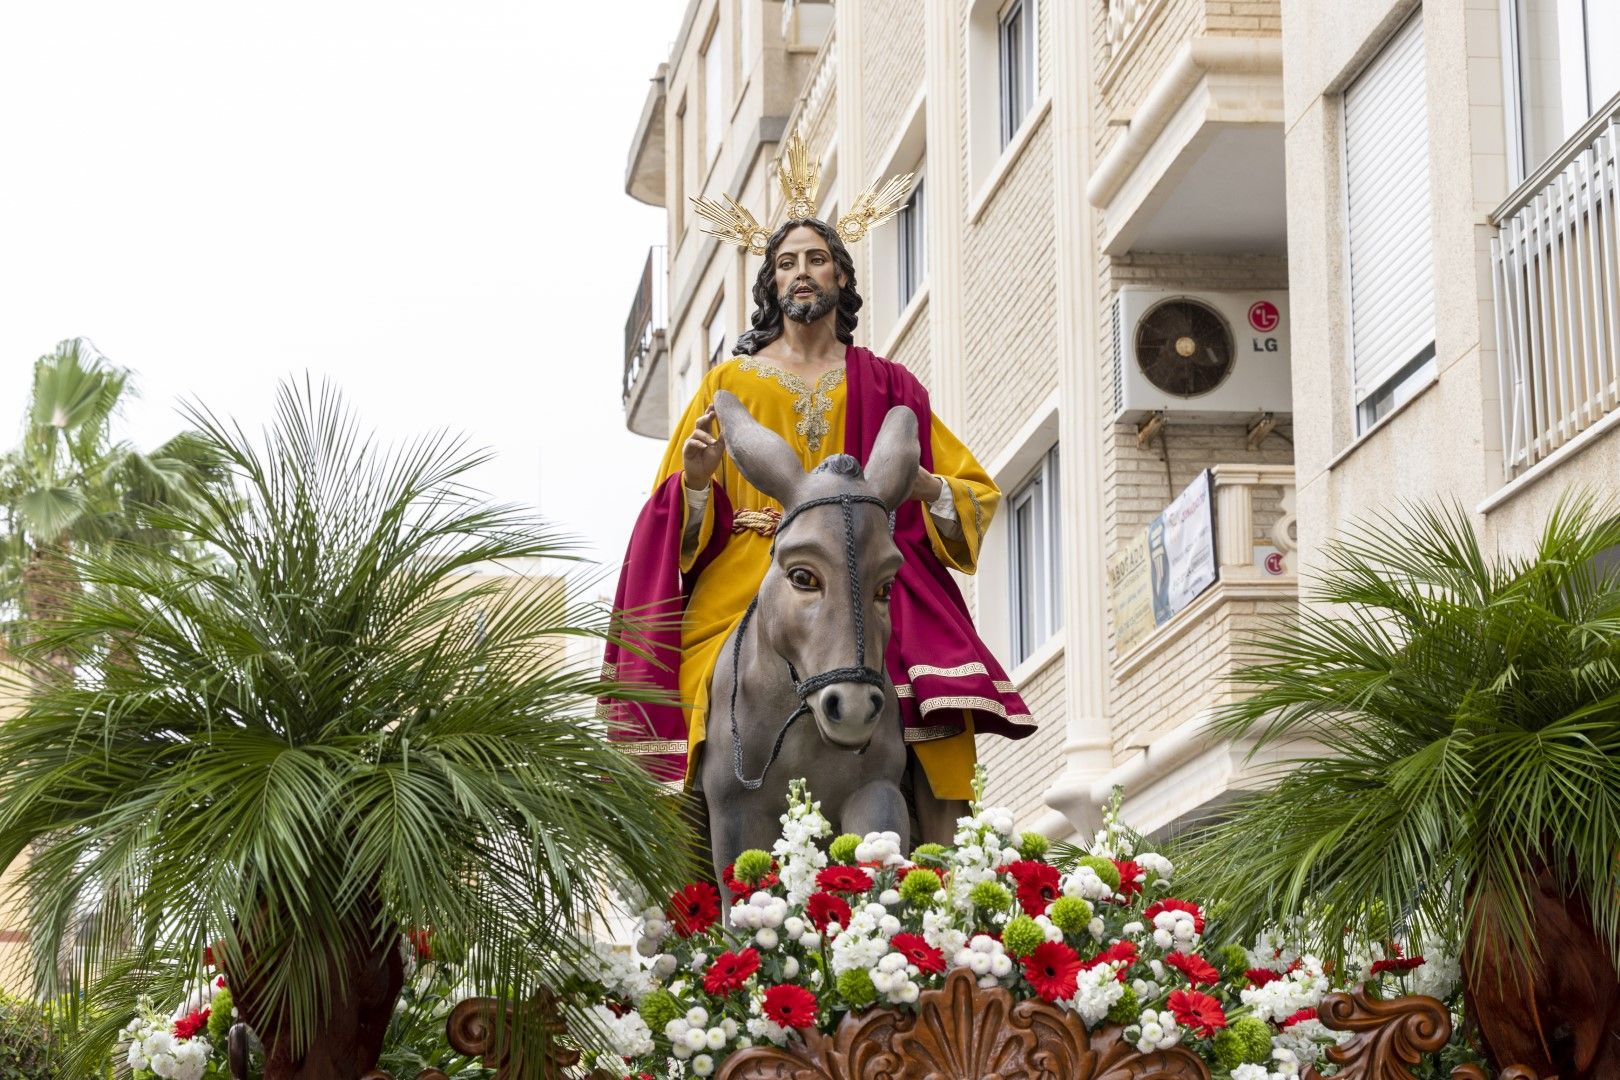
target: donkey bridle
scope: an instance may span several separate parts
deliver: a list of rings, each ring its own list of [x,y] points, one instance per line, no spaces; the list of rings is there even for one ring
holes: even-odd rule
[[[768,758],[758,778],[750,780],[743,777],[743,756],[736,715],[737,692],[740,681],[740,650],[747,626],[758,606],[759,594],[755,594],[738,626],[732,648],[733,678],[730,699],[730,726],[733,743],[734,771],[737,780],[746,790],[756,790],[762,785],[770,767],[778,757],[788,730],[795,721],[812,710],[807,699],[814,693],[834,683],[852,682],[881,687],[887,685],[887,675],[866,664],[864,613],[861,603],[860,576],[856,556],[853,503],[875,504],[888,513],[892,532],[893,517],[884,501],[875,496],[846,493],[805,501],[786,513],[777,524],[771,550],[773,560],[777,541],[798,515],[809,509],[837,504],[842,508],[846,560],[850,583],[850,595],[856,642],[856,662],[854,666],[832,669],[801,680],[790,661],[788,670],[800,703],[781,725]]]

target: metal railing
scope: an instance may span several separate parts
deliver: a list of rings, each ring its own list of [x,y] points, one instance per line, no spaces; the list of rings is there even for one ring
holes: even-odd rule
[[[650,249],[626,322],[622,397],[627,403],[646,365],[662,342],[667,325],[666,280],[666,245],[654,245]]]
[[[1620,214],[1616,148],[1620,148],[1620,99],[1617,95],[1491,217],[1498,230],[1491,243],[1496,330],[1500,359],[1502,441],[1506,478],[1520,474],[1616,412],[1620,399],[1617,364],[1620,359]]]

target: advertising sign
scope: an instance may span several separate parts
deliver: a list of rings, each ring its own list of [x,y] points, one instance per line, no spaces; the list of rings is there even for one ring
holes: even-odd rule
[[[1214,541],[1211,474],[1206,469],[1136,536],[1123,545],[1110,560],[1108,571],[1113,604],[1117,655],[1128,652],[1202,593],[1217,579],[1217,565]]]

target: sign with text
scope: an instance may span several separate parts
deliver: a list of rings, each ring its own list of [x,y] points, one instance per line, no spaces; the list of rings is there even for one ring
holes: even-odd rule
[[[1116,655],[1127,653],[1201,594],[1216,580],[1217,568],[1213,527],[1211,474],[1206,469],[1137,535],[1128,541],[1112,556],[1108,569],[1116,635]]]

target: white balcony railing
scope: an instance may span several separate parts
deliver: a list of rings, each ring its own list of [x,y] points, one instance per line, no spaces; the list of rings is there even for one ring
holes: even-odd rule
[[[1502,442],[1507,478],[1518,475],[1614,414],[1620,402],[1617,362],[1620,357],[1620,186],[1617,182],[1617,148],[1620,144],[1620,100],[1617,96],[1492,216],[1498,231],[1491,244],[1501,384]]]

